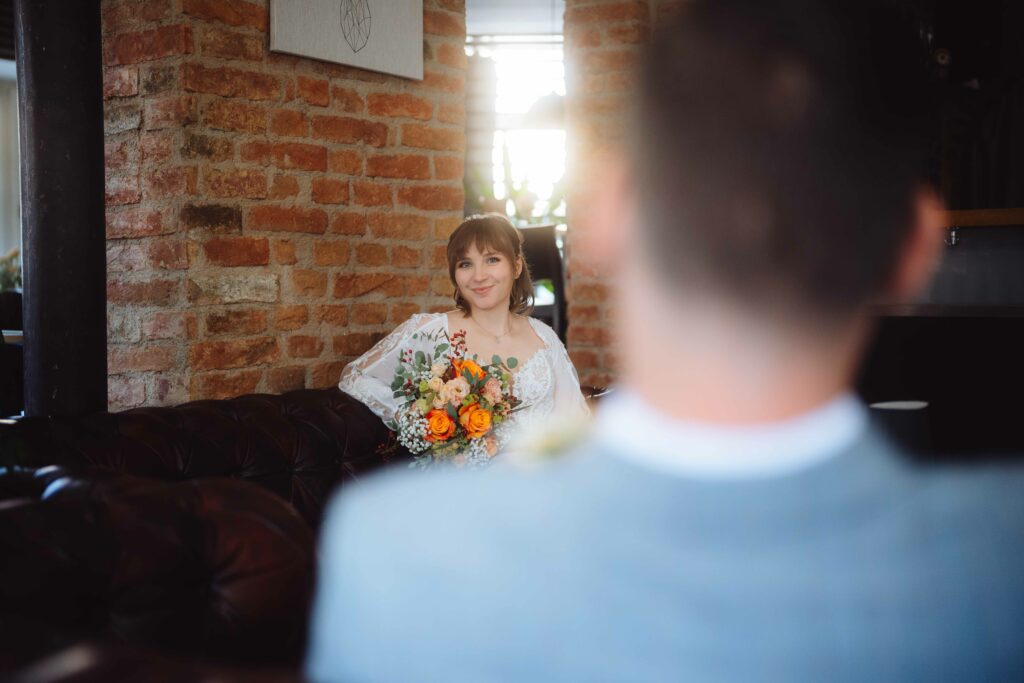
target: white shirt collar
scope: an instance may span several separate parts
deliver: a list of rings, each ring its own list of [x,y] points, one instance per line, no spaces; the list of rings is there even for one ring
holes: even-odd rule
[[[593,437],[612,454],[645,467],[674,475],[715,479],[729,479],[784,476],[824,461],[848,448],[865,431],[867,424],[867,411],[852,394],[844,394],[811,411],[784,421],[745,426],[716,425],[678,420],[661,413],[628,389],[615,392],[598,405]]]

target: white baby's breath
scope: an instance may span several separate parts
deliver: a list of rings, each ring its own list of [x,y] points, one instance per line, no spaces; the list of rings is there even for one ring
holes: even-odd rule
[[[428,429],[428,422],[418,411],[405,408],[398,410],[397,421],[397,438],[399,442],[414,454],[423,452],[429,448],[430,444],[424,438]]]

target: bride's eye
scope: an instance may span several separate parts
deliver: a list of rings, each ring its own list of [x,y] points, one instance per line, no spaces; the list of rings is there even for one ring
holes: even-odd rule
[[[497,263],[501,260],[500,256],[492,256],[488,258],[488,263]]]
[[[471,265],[469,261],[461,261],[457,263],[457,268],[463,268],[467,267]]]

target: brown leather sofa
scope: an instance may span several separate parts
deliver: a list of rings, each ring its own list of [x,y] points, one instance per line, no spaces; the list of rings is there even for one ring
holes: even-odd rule
[[[155,650],[111,643],[85,642],[65,649],[34,662],[4,678],[7,683],[271,683],[304,683],[305,679],[296,668],[229,666],[190,659],[170,657]]]
[[[316,531],[329,495],[355,478],[402,456],[389,446],[389,431],[366,407],[334,388],[194,402],[171,408],[145,408],[73,418],[30,418],[0,426],[0,676],[76,643],[91,641],[157,652],[192,667],[206,664],[295,670],[303,653],[314,581]]]
[[[0,478],[0,557],[4,557],[0,579],[0,670],[14,668],[54,650],[82,640],[97,639],[154,647],[170,654],[254,665],[295,665],[303,654],[315,565],[314,531],[284,501],[255,485],[222,477],[169,482],[115,474],[70,475],[58,466],[35,471],[8,470]]]
[[[371,411],[336,388],[292,391],[281,395],[248,395],[232,399],[195,401],[175,407],[151,407],[71,418],[28,418],[0,427],[0,466],[40,467],[53,465],[135,475],[171,481],[209,477],[230,477],[257,484],[290,503],[312,528],[318,528],[327,498],[334,489],[394,459],[404,458],[388,448],[390,432]]]

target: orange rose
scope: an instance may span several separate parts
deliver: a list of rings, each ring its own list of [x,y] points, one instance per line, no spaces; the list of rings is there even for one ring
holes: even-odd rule
[[[472,377],[478,380],[484,378],[485,374],[483,370],[475,361],[468,359],[454,359],[452,364],[456,371],[456,376],[461,377],[463,373],[463,370],[467,370]]]
[[[459,412],[459,422],[466,431],[469,438],[473,439],[478,438],[484,435],[490,430],[492,421],[490,412],[481,407],[478,403],[474,403],[467,406],[462,407]]]
[[[449,416],[445,410],[432,409],[426,416],[428,423],[428,429],[425,438],[428,442],[442,442],[448,440],[454,433],[456,427],[455,423]]]

